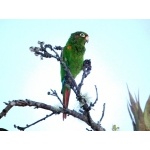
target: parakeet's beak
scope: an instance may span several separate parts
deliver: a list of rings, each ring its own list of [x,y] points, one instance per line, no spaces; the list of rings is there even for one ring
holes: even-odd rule
[[[87,35],[85,39],[88,44],[89,41],[89,35],[88,37]]]

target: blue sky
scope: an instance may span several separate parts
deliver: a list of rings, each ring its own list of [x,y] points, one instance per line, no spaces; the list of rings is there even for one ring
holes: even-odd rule
[[[41,60],[28,50],[30,46],[38,46],[37,41],[43,41],[50,44],[64,46],[68,39],[71,33],[78,31],[83,31],[89,34],[89,42],[86,46],[86,50],[85,59],[91,59],[92,63],[92,72],[85,81],[85,84],[83,88],[83,93],[88,93],[88,96],[91,97],[91,101],[95,100],[95,92],[94,85],[97,85],[99,96],[99,100],[95,108],[92,112],[93,119],[98,120],[101,116],[102,108],[104,101],[106,104],[106,108],[105,115],[102,121],[102,126],[106,128],[106,130],[111,130],[112,125],[115,124],[120,127],[120,130],[125,131],[132,131],[132,125],[127,110],[128,94],[126,84],[128,84],[129,88],[133,94],[137,94],[139,89],[140,97],[140,102],[143,109],[150,93],[150,84],[149,86],[150,75],[149,66],[150,62],[149,58],[150,42],[150,20],[114,20],[108,19],[86,20],[76,19],[66,20],[62,19],[36,20],[4,20],[0,19],[0,34],[1,52],[0,69],[1,67],[0,89],[1,93],[0,98],[0,109],[2,110],[5,106],[3,102],[16,99],[29,99],[39,101],[58,106],[59,104],[58,100],[53,97],[48,96],[47,93],[51,88],[57,90],[57,91],[61,97],[60,90],[61,86],[60,79],[59,66],[58,62],[52,59],[47,59]],[[1,119],[1,126],[11,130],[17,130],[13,128],[13,124],[24,126],[33,122],[50,113],[39,109],[35,110],[32,108],[16,108],[11,109],[5,118]],[[75,130],[84,130],[88,126],[70,116],[62,123],[62,115],[54,116],[27,130]],[[78,106],[72,91],[69,108],[75,109]],[[75,79],[79,82],[81,74]]]

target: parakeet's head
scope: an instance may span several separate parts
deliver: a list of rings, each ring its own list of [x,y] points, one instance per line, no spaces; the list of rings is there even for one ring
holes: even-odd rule
[[[69,37],[69,41],[73,41],[71,42],[78,44],[85,45],[85,43],[89,41],[89,37],[87,33],[81,31],[77,31],[77,32],[71,34],[70,39]]]

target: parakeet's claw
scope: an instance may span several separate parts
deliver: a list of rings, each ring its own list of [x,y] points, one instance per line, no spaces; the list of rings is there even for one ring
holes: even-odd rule
[[[91,60],[90,59],[86,59],[85,61],[84,59],[83,66],[83,70],[90,71],[91,71],[92,67],[91,64]]]
[[[84,59],[83,66],[83,73],[84,71],[83,75],[84,73],[84,78],[88,77],[87,76],[90,72],[92,67],[91,64],[91,60],[89,59],[85,60]]]

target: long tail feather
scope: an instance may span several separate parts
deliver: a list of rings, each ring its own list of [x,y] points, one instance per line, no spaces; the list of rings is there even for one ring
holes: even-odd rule
[[[63,100],[64,108],[68,108],[69,100],[71,90],[69,89],[65,89],[63,96]],[[63,120],[66,119],[66,113],[63,113]]]

